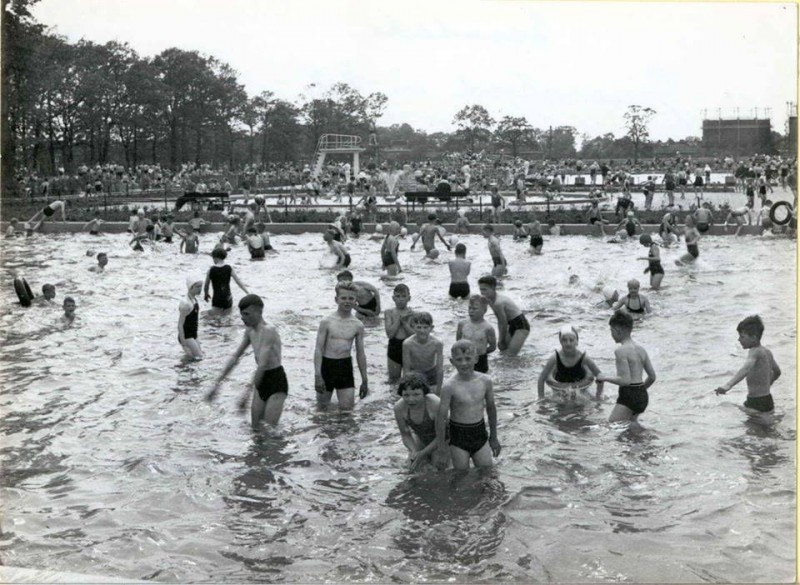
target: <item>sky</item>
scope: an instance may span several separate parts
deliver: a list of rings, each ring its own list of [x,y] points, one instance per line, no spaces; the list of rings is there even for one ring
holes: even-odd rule
[[[335,83],[346,82],[364,94],[381,91],[390,99],[379,126],[406,122],[427,132],[454,131],[453,116],[465,105],[482,104],[496,120],[506,115],[523,116],[535,127],[571,125],[592,137],[610,132],[618,137],[625,134],[623,114],[632,103],[656,110],[649,126],[651,140],[700,136],[703,117],[771,117],[773,128],[784,134],[788,102],[797,103],[798,17],[795,3],[669,2],[547,2],[516,0],[388,0],[40,0],[32,11],[37,20],[71,41],[126,42],[142,56],[153,56],[170,47],[199,51],[232,65],[250,97],[268,89],[278,97],[295,102],[300,94],[317,95]]]

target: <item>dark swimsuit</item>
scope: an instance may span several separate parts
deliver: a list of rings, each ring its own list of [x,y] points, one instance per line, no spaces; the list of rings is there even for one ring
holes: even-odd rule
[[[185,318],[183,326],[184,338],[185,340],[192,339],[197,339],[199,307],[198,303],[195,301],[193,309]],[[180,337],[178,337],[179,343],[181,343]]]
[[[427,405],[423,405],[424,409],[423,420],[419,423],[414,422],[410,413],[410,407],[407,411],[405,421],[408,427],[412,429],[425,447],[436,439],[435,421],[429,416],[428,412]]]
[[[651,275],[664,274],[664,270],[659,259],[653,260],[654,256],[652,252],[652,245],[648,254],[649,261],[649,265],[645,272],[649,271]]]
[[[388,340],[387,355],[388,359],[397,364],[402,365],[403,361],[403,354],[402,350],[404,339],[400,339],[393,337]]]
[[[629,220],[628,220],[625,225],[625,229],[629,237],[631,237],[635,235],[636,229],[636,225],[633,221]]]
[[[518,316],[508,321],[508,328],[509,336],[513,337],[515,332],[520,329],[530,331],[530,325],[522,312]]]
[[[90,230],[89,233],[91,235],[99,235],[99,232],[95,230]]]
[[[489,369],[488,362],[488,354],[484,353],[484,354],[479,355],[476,363],[474,367],[474,371],[484,373],[488,373]]]
[[[222,266],[213,266],[210,268],[209,277],[213,287],[212,306],[217,308],[228,309],[232,307],[233,301],[230,286],[230,281],[232,272],[232,268],[227,265]]]
[[[374,296],[365,304],[359,304],[359,308],[374,312],[376,311],[377,307],[377,300],[375,296]]]
[[[347,267],[350,265],[351,261],[351,257],[350,255],[346,253],[343,261],[341,265],[343,267]]]
[[[504,264],[503,258],[499,256],[492,256],[492,261],[493,259],[494,266],[503,266]]]
[[[264,247],[254,248],[248,244],[249,251],[250,253],[251,259],[261,259],[265,258],[265,251]]]
[[[388,248],[383,251],[382,256],[382,264],[385,269],[395,264],[395,262],[391,252]],[[395,257],[399,249],[399,242],[395,242]]]
[[[699,249],[697,244],[687,244],[687,252],[696,259],[699,255]]]
[[[485,425],[484,419],[476,423],[466,424],[458,423],[452,420],[449,423],[449,429],[450,445],[466,451],[471,457],[485,445],[488,440],[488,435]]]
[[[771,394],[767,394],[767,395],[755,397],[748,396],[743,406],[762,412],[770,412],[774,410],[774,402]]]
[[[51,216],[55,213],[55,209],[54,209],[49,205],[44,208],[43,207],[43,212],[44,216],[49,217]]]
[[[273,394],[281,394],[288,395],[288,383],[283,366],[278,367],[263,371],[261,379],[257,387],[258,394],[262,401],[266,402]]]
[[[538,235],[531,235],[530,238],[530,247],[534,247],[534,248],[543,246],[543,240],[542,236],[537,234]]]
[[[649,401],[649,397],[643,383],[639,383],[626,386],[620,386],[618,397],[616,403],[624,406],[628,408],[636,415],[643,413],[646,409]]]
[[[640,308],[636,309],[631,308],[630,303],[630,298],[628,297],[626,301],[626,305],[625,305],[629,313],[634,313],[641,314],[645,312],[645,310],[643,306],[642,305],[641,300],[639,300],[639,307]]]
[[[583,360],[585,353],[581,354],[579,360],[573,365],[568,367],[564,365],[560,358],[559,352],[556,349],[556,370],[553,378],[558,382],[565,383],[574,383],[579,382],[585,378],[585,372],[583,366]]]
[[[321,373],[326,392],[332,392],[336,389],[340,389],[355,388],[355,383],[353,373],[352,358],[349,357],[337,359],[322,357]]]
[[[468,282],[451,282],[449,289],[449,296],[456,298],[468,298],[470,294],[470,287]]]

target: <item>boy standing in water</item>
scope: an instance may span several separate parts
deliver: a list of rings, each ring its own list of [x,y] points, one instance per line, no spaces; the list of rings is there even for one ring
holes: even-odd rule
[[[497,412],[494,400],[492,380],[489,376],[475,371],[476,352],[472,341],[460,340],[452,345],[450,361],[457,371],[442,386],[440,405],[436,419],[437,459],[446,452],[447,444],[445,425],[449,417],[449,447],[454,469],[468,470],[470,459],[476,467],[492,467],[492,457],[500,454],[501,446],[497,437]],[[484,409],[489,419],[489,433],[487,436]]]
[[[364,399],[368,393],[367,366],[364,348],[364,339],[365,331],[363,323],[351,313],[357,303],[357,291],[354,283],[340,282],[335,289],[336,312],[323,319],[319,327],[314,354],[315,382],[318,403],[323,406],[330,404],[333,392],[336,390],[340,408],[348,410],[354,408],[355,396],[355,384],[353,375],[351,353],[353,344],[355,340],[357,361],[362,380],[359,392],[359,398]]]
[[[612,339],[621,346],[615,349],[616,377],[612,377],[601,374],[596,376],[596,382],[607,382],[619,386],[618,398],[609,418],[609,422],[616,422],[628,420],[638,424],[638,417],[648,406],[649,398],[647,390],[656,380],[656,375],[646,350],[632,340],[633,319],[628,313],[621,311],[616,311],[609,320]],[[647,374],[647,378],[642,383],[642,371]]]
[[[75,312],[76,308],[76,304],[74,299],[70,296],[65,296],[63,303],[64,314],[61,319],[63,323],[68,324],[72,324],[76,317]]]
[[[505,295],[497,292],[497,279],[493,276],[482,276],[478,281],[480,294],[487,299],[497,319],[498,331],[498,348],[502,351],[506,351],[511,356],[516,356],[530,333],[530,326],[524,315],[515,302]]]
[[[774,408],[774,403],[770,392],[771,386],[781,375],[781,371],[770,350],[761,345],[761,339],[764,329],[763,323],[757,314],[746,318],[738,324],[739,342],[743,348],[749,350],[744,366],[734,375],[729,382],[715,389],[717,395],[725,394],[734,386],[746,377],[748,393],[743,407],[760,412],[772,412]]]
[[[323,235],[323,239],[327,243],[332,254],[333,254],[337,257],[335,268],[349,267],[351,261],[351,257],[349,253],[342,243],[335,241],[334,232],[328,229]]]
[[[496,278],[503,276],[507,273],[507,262],[501,249],[499,240],[494,234],[494,228],[490,223],[483,226],[482,231],[488,242],[489,252],[493,262],[492,275]]]
[[[466,246],[462,242],[455,245],[455,258],[450,260],[448,263],[451,279],[449,290],[449,296],[455,298],[468,298],[470,293],[470,288],[467,278],[470,272],[471,266],[471,262],[465,259],[466,251]]]
[[[421,238],[426,255],[431,258],[438,258],[438,251],[435,247],[435,238],[438,236],[449,252],[451,248],[450,244],[446,241],[438,228],[436,214],[427,215],[428,221],[421,226],[417,234],[412,241],[411,250],[415,249],[416,242]]]
[[[199,237],[197,233],[197,228],[190,226],[189,233],[185,236],[179,232],[175,232],[183,238],[180,245],[180,251],[183,253],[190,253],[195,254],[198,252],[199,242]]]
[[[398,284],[394,289],[392,297],[395,303],[395,307],[385,311],[385,330],[388,337],[387,362],[390,383],[397,381],[401,377],[403,360],[403,341],[415,333],[408,322],[414,311],[407,306],[410,299],[410,292],[408,286],[404,284]]]
[[[403,341],[402,356],[403,371],[405,375],[415,372],[422,374],[431,390],[438,396],[443,380],[443,343],[431,334],[434,327],[432,317],[428,312],[419,312],[409,317],[409,324],[414,334]]]
[[[235,366],[248,347],[252,344],[257,368],[251,384],[255,390],[251,404],[251,423],[253,428],[257,429],[262,418],[269,425],[276,425],[279,421],[288,392],[288,383],[281,361],[281,340],[277,329],[266,324],[263,318],[263,301],[258,295],[248,294],[239,301],[240,314],[246,329],[241,343],[216,380],[212,389],[206,396],[207,401],[213,401],[222,383]],[[239,408],[244,410],[251,388],[249,384],[239,400]]]
[[[469,318],[459,322],[457,327],[456,340],[466,339],[475,345],[477,358],[474,368],[476,372],[488,373],[488,354],[494,352],[497,348],[496,335],[494,329],[484,318],[489,304],[487,299],[480,295],[474,295],[469,298],[468,312]]]

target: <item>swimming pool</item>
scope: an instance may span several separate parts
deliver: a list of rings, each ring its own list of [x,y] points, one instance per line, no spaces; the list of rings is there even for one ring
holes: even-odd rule
[[[237,314],[212,316],[201,302],[200,339],[207,359],[186,363],[175,340],[178,301],[185,291],[184,274],[208,269],[210,257],[177,254],[177,244],[138,254],[128,250],[126,236],[51,235],[1,242],[3,282],[21,272],[38,293],[43,282],[58,282],[57,307],[23,309],[4,293],[0,316],[4,338],[0,351],[3,538],[0,547],[3,564],[169,582],[512,581],[787,581],[795,576],[796,307],[795,300],[796,243],[785,239],[716,237],[703,239],[697,267],[677,269],[672,262],[684,249],[664,250],[664,289],[649,294],[655,313],[636,327],[633,337],[648,349],[659,378],[641,423],[649,430],[640,436],[605,423],[617,391],[610,386],[607,401],[578,409],[536,399],[536,376],[557,344],[556,331],[567,322],[580,327],[581,345],[604,371],[613,371],[613,343],[607,329],[608,312],[594,308],[603,283],[623,290],[626,279],[643,276],[645,248],[635,243],[612,245],[582,236],[546,238],[543,257],[528,257],[526,245],[502,240],[511,268],[504,287],[526,311],[534,329],[518,358],[492,356],[502,453],[492,474],[460,478],[448,472],[409,476],[402,471],[405,454],[390,409],[396,397],[385,381],[385,335],[381,324],[368,328],[366,345],[372,394],[350,415],[316,411],[313,387],[313,347],[320,318],[333,311],[334,271],[319,268],[326,246],[319,235],[273,236],[277,256],[253,263],[240,245],[227,258],[245,283],[267,299],[265,318],[280,329],[290,390],[278,437],[251,436],[247,419],[236,412],[235,399],[255,368],[249,353],[229,377],[215,406],[201,400],[237,344],[243,329]],[[762,314],[766,327],[764,339],[784,372],[773,388],[777,409],[772,423],[751,422],[736,406],[745,399],[744,381],[723,398],[711,391],[740,367],[746,354],[737,343],[736,323],[752,312]],[[447,299],[447,266],[428,261],[401,243],[402,281],[411,286],[411,306],[432,312],[436,330],[448,350],[467,305]],[[355,277],[375,283],[389,308],[393,282],[380,280],[378,242],[349,242]],[[464,236],[473,265],[471,284],[491,267],[484,239]],[[65,329],[56,325],[65,293],[76,297],[81,324]],[[106,274],[90,274],[87,249],[109,252]],[[215,235],[203,235],[200,249],[210,251]]]

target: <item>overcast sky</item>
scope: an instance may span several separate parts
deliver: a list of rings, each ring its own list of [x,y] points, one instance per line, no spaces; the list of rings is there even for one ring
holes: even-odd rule
[[[624,135],[623,113],[631,103],[656,109],[650,128],[653,140],[700,135],[704,108],[711,118],[737,116],[766,117],[770,107],[773,127],[783,133],[788,101],[797,101],[797,6],[792,3],[536,2],[532,1],[412,0],[41,0],[34,8],[35,18],[72,42],[83,38],[100,43],[115,40],[129,43],[141,56],[152,56],[169,47],[200,51],[232,65],[250,96],[266,90],[292,102],[312,83],[325,88],[336,82],[347,82],[365,95],[379,90],[390,98],[381,125],[404,122],[428,131],[453,131],[452,116],[466,104],[484,105],[497,120],[504,115],[524,116],[536,127],[571,125],[593,137],[608,132]]]

